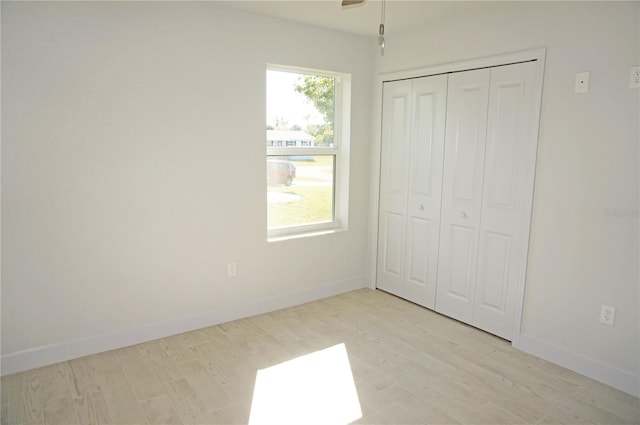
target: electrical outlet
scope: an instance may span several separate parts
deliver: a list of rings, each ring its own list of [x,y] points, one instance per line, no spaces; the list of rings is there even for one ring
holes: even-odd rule
[[[630,75],[629,88],[640,88],[640,65],[636,66],[632,66],[630,70]]]
[[[228,277],[234,277],[236,276],[237,266],[235,262],[231,262],[227,264]]]
[[[601,306],[600,322],[606,324],[610,326],[614,326],[615,314],[615,308],[610,306],[604,305]]]
[[[575,93],[584,93],[588,92],[589,86],[589,81],[590,73],[588,72],[578,72],[580,73],[576,73],[575,85],[574,90]]]

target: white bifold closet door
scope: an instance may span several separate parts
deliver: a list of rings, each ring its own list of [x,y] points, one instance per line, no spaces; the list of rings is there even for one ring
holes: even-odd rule
[[[473,305],[475,297],[476,267],[478,257],[479,235],[481,221],[483,181],[489,95],[490,68],[471,71],[451,74],[449,80],[443,186],[441,225],[441,237],[439,251],[439,273],[437,281],[437,295],[436,310],[466,323],[473,323]]]
[[[473,325],[509,340],[513,335],[516,311],[520,302],[517,290],[524,281],[537,142],[532,120],[535,100],[534,85],[536,69],[535,61],[517,64],[451,74],[449,78],[440,239],[436,304],[436,311]]]
[[[384,83],[383,91],[382,144],[378,242],[377,287],[426,307],[433,309],[435,305],[440,219],[447,82],[446,74]]]

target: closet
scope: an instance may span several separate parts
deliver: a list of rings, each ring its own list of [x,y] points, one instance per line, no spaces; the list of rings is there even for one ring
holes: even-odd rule
[[[525,272],[537,146],[537,111],[539,100],[538,67],[535,60],[519,63],[385,82],[383,87],[377,269],[376,287],[510,340],[520,311]]]

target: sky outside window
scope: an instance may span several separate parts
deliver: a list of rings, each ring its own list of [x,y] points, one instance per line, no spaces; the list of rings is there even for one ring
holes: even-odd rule
[[[276,120],[282,118],[286,120],[289,127],[296,125],[303,129],[309,124],[322,124],[324,120],[323,116],[318,112],[312,103],[308,101],[304,95],[295,91],[295,86],[299,82],[300,74],[289,72],[267,70],[267,93],[277,93],[277,95],[267,96],[267,117],[266,121],[268,125],[276,127]]]

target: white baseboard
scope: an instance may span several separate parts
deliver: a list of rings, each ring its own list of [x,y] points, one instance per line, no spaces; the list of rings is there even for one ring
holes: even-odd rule
[[[1,357],[1,376],[111,350],[125,347],[173,335],[273,311],[314,301],[354,290],[367,287],[364,278],[354,278],[346,280],[252,301],[237,305],[177,318],[119,331],[11,353]]]
[[[631,373],[599,361],[565,349],[529,335],[524,334],[520,334],[519,338],[514,347],[595,380],[636,397],[640,397],[640,377]]]

